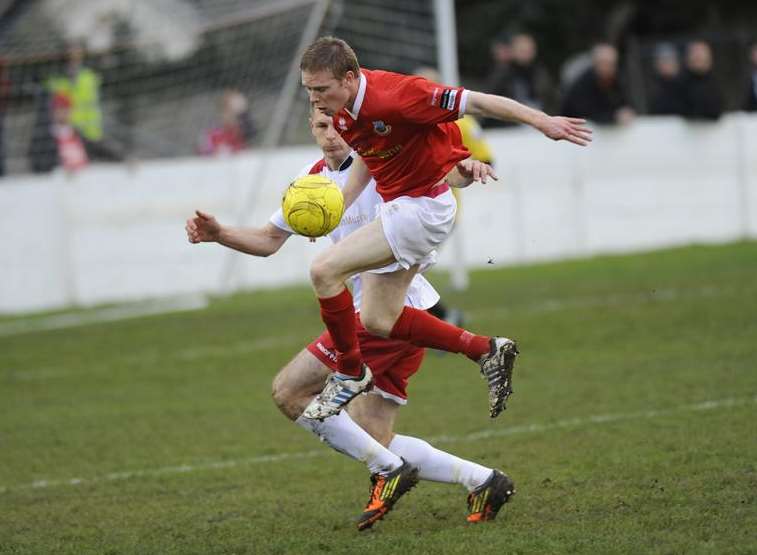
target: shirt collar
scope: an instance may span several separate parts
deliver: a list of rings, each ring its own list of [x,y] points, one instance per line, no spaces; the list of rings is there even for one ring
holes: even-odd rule
[[[347,157],[341,164],[338,169],[339,173],[349,168],[353,162],[354,161],[353,154],[351,151],[350,153]]]
[[[347,113],[355,120],[357,120],[364,98],[367,86],[367,80],[365,76],[361,70],[360,75],[360,79],[358,91],[355,100],[351,109],[346,109]]]

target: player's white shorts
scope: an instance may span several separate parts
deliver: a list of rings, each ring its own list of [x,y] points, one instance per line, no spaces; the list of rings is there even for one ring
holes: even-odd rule
[[[381,204],[379,210],[383,231],[398,264],[406,269],[418,264],[422,272],[436,262],[436,249],[446,240],[453,228],[457,206],[455,198],[448,185],[444,183],[432,189],[432,194],[439,192],[436,196],[409,197],[403,196]]]

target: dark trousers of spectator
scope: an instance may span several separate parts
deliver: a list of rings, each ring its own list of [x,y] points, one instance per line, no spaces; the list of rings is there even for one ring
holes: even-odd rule
[[[4,125],[4,114],[0,114],[0,177],[4,176],[6,172],[5,169],[5,158]]]
[[[118,162],[124,159],[123,153],[117,148],[108,144],[104,140],[98,141],[92,141],[85,138],[82,138],[87,155],[90,161]]]

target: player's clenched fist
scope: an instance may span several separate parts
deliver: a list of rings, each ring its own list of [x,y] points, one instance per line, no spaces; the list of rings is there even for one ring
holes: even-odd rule
[[[197,210],[196,216],[187,220],[185,228],[189,243],[212,242],[218,241],[221,229],[220,225],[214,216]]]

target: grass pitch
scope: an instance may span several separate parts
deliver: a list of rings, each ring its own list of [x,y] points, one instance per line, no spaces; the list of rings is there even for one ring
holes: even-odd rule
[[[506,471],[517,481],[518,493],[493,524],[465,525],[465,491],[458,486],[422,482],[372,532],[357,533],[354,521],[367,499],[368,473],[361,464],[334,453],[280,415],[270,401],[270,382],[276,370],[321,330],[316,304],[307,288],[241,295],[215,302],[202,311],[0,337],[0,553],[466,553],[757,553],[757,242],[716,247],[695,247],[645,254],[476,272],[469,292],[445,296],[449,303],[465,309],[471,329],[517,337],[522,347],[509,409],[493,422],[487,418],[486,389],[474,365],[460,356],[428,354],[421,372],[411,381],[411,403],[403,410],[396,430],[428,439],[443,449]]]

